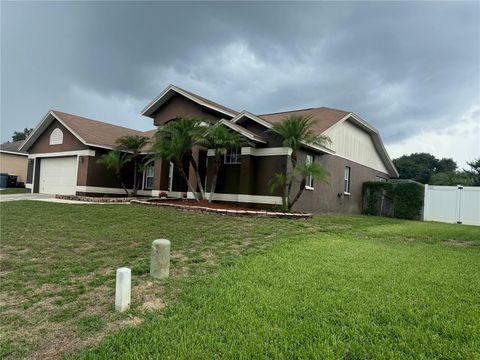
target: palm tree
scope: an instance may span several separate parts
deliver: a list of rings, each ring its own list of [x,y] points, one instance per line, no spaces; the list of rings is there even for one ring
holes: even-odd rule
[[[307,177],[320,178],[325,178],[327,174],[319,164],[309,164],[298,167],[298,152],[302,145],[323,146],[331,141],[327,136],[318,134],[312,129],[316,123],[312,116],[303,116],[293,115],[283,119],[282,121],[273,125],[269,131],[281,138],[283,146],[291,148],[292,152],[290,158],[292,166],[292,171],[284,175],[280,174],[276,174],[270,183],[271,189],[280,187],[282,190],[282,199],[285,210],[289,211],[302,194],[305,187]],[[290,199],[291,190],[294,182],[300,180],[300,188],[296,195],[292,201]]]
[[[219,170],[222,164],[222,157],[230,150],[239,148],[246,143],[245,139],[237,133],[230,130],[220,123],[214,125],[207,128],[202,137],[198,140],[198,144],[210,149],[214,149],[215,167],[215,171],[212,180],[210,190],[209,201],[211,204],[215,192]]]
[[[125,164],[128,162],[126,158],[125,154],[117,150],[112,150],[106,154],[102,155],[100,159],[97,160],[97,163],[105,165],[109,169],[114,171],[118,181],[128,196],[130,195],[124,183],[122,176],[121,171]]]
[[[137,135],[131,135],[127,136],[123,136],[116,141],[117,146],[116,149],[127,153],[126,159],[133,162],[134,168],[134,176],[132,196],[137,196],[138,184],[137,178],[140,170],[141,150],[151,141],[148,137]]]
[[[203,128],[201,120],[191,117],[179,117],[167,123],[158,129],[155,135],[155,140],[152,149],[156,157],[172,162],[178,171],[197,201],[198,199],[195,189],[187,178],[183,164],[183,160],[187,159],[192,166],[197,175],[197,179],[201,179],[198,173],[198,167],[192,153],[192,147],[197,143],[201,136],[201,132]],[[202,184],[198,181],[202,199],[204,198],[204,192]]]

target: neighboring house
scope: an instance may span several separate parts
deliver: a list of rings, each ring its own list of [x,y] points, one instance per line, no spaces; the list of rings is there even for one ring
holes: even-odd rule
[[[27,153],[19,150],[19,147],[22,145],[23,141],[15,141],[15,142],[0,144],[0,173],[7,173],[11,175],[17,175],[17,182],[21,182],[25,183],[27,175]]]
[[[315,129],[318,133],[327,135],[332,139],[332,143],[324,147],[304,145],[299,155],[299,162],[313,161],[323,165],[330,174],[327,185],[308,179],[307,189],[293,209],[301,211],[359,213],[361,209],[363,181],[382,180],[399,176],[384,147],[377,130],[353,113],[324,107],[269,114],[257,115],[244,111],[238,112],[175,86],[170,85],[143,110],[142,114],[153,119],[153,125],[159,127],[181,115],[196,116],[219,122],[244,136],[249,145],[226,154],[218,179],[215,200],[239,203],[260,207],[270,207],[281,204],[280,192],[269,192],[269,181],[275,173],[285,173],[291,165],[289,159],[291,149],[283,147],[280,140],[266,130],[289,115],[312,115],[317,121]],[[29,152],[29,182],[34,192],[93,194],[123,194],[121,189],[110,172],[96,162],[98,156],[112,148],[117,137],[130,134],[140,134],[152,136],[154,131],[144,133],[55,111],[50,111],[25,142],[21,149]],[[173,197],[192,196],[171,163],[156,159],[154,166],[144,174],[143,195],[158,196],[162,191]],[[187,176],[196,185],[200,181],[209,188],[214,169],[213,151],[197,147],[193,151],[199,165],[200,179],[196,179],[194,172],[187,166]],[[54,163],[61,168],[70,167],[68,183],[60,178],[60,174],[51,170]],[[61,147],[54,133],[57,128],[61,130],[64,138]]]

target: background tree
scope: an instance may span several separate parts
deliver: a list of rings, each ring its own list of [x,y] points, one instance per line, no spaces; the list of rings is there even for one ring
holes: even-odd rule
[[[449,158],[443,158],[439,160],[438,159],[434,172],[436,173],[455,172],[457,168],[457,164],[453,159]]]
[[[126,158],[126,154],[121,152],[118,150],[112,150],[106,154],[102,155],[100,159],[96,162],[104,165],[115,173],[117,180],[124,190],[129,197],[129,193],[124,183],[122,175],[122,169],[128,161]]]
[[[237,133],[232,131],[221,124],[217,123],[207,128],[197,143],[209,149],[214,149],[215,169],[210,188],[210,193],[208,201],[212,202],[216,187],[219,171],[223,162],[223,158],[227,151],[240,148],[242,145],[247,143],[243,137]]]
[[[33,128],[25,128],[23,131],[19,132],[15,131],[12,137],[12,141],[19,141],[24,140],[30,135],[33,130]]]
[[[271,190],[278,188],[282,188],[282,199],[284,210],[289,211],[301,195],[305,187],[306,178],[310,176],[319,178],[328,173],[318,164],[314,164],[298,167],[298,152],[303,143],[318,146],[323,146],[331,141],[327,136],[317,134],[313,129],[316,121],[310,116],[299,116],[293,115],[283,119],[280,123],[275,123],[269,131],[277,136],[281,139],[283,145],[292,149],[290,158],[292,167],[290,171],[285,174],[275,174],[270,184]],[[293,184],[299,182],[300,188],[295,197],[291,200],[291,192]]]
[[[399,173],[399,177],[403,179],[411,179],[426,184],[430,182],[431,175],[442,173],[450,173],[450,175],[437,176],[436,179],[447,179],[448,177],[452,178],[457,168],[456,162],[450,158],[446,158],[438,159],[430,153],[414,153],[409,155],[404,155],[399,158],[392,160]]]
[[[392,160],[399,173],[399,177],[403,179],[411,179],[425,184],[429,182],[430,177],[435,170],[437,165],[438,161],[433,155],[426,153],[416,153],[409,155],[404,155],[399,158]]]
[[[192,153],[193,146],[198,142],[205,127],[202,127],[202,122],[198,119],[190,117],[179,117],[167,123],[158,129],[155,135],[155,140],[152,148],[157,158],[161,158],[167,161],[171,161],[190,190],[197,201],[199,200],[195,189],[188,179],[184,168],[183,161],[187,159],[197,173],[197,179],[201,179],[198,173],[198,167]],[[200,181],[198,181],[201,192],[202,200],[204,197],[204,191]]]
[[[150,142],[150,139],[144,136],[137,135],[129,136],[124,136],[116,140],[117,145],[116,150],[126,152],[126,160],[132,162],[134,166],[134,175],[132,196],[136,196],[138,191],[139,181],[137,180],[139,172],[142,170],[141,163],[141,152],[144,147]]]
[[[469,186],[473,185],[473,180],[471,176],[465,171],[450,171],[446,172],[441,172],[432,174],[429,181],[429,184],[434,185],[438,185],[451,186],[460,185]]]
[[[470,170],[464,170],[468,175],[471,179],[471,185],[474,186],[480,186],[480,158],[478,158],[466,163],[470,166]]]

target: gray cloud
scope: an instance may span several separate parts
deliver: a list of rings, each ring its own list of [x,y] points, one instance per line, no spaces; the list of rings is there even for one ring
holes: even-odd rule
[[[141,129],[151,128],[151,121],[139,115],[140,110],[169,83],[173,83],[234,108],[260,113],[315,106],[330,106],[353,111],[378,127],[387,143],[398,142],[428,129],[444,127],[459,119],[479,102],[480,60],[479,2],[431,3],[367,2],[363,3],[289,2],[240,3],[92,2],[12,3],[2,2],[1,138],[6,141],[14,130],[34,126],[50,107]]]

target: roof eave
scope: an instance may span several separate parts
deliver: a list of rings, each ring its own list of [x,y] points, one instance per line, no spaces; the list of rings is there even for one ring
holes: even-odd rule
[[[267,141],[255,134],[248,130],[243,128],[239,125],[231,122],[231,121],[225,119],[221,119],[219,123],[220,123],[239,133],[249,139],[257,143],[260,143],[267,144]]]
[[[153,113],[171,97],[171,94],[169,97],[168,93],[171,92],[177,93],[191,100],[200,105],[215,111],[222,114],[232,117],[232,118],[236,116],[236,114],[217,107],[211,104],[209,104],[195,96],[186,92],[172,84],[171,84],[165,89],[153,100],[142,110],[141,114],[148,117],[152,117]],[[162,99],[168,96],[168,98],[162,102]]]

